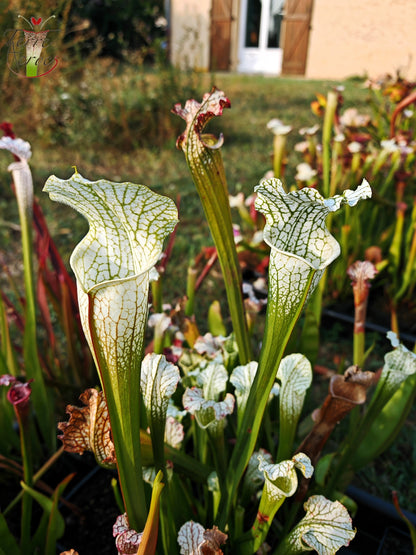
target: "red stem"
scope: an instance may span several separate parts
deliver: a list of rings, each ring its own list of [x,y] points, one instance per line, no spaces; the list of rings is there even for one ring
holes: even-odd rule
[[[395,123],[399,113],[403,110],[409,105],[416,102],[416,90],[410,94],[403,99],[396,107],[392,115],[390,126],[390,138],[394,138],[395,134]]]

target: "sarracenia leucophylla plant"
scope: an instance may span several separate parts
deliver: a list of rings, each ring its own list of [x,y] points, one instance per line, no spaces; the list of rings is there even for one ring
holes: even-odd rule
[[[27,378],[35,380],[35,384],[33,392],[33,404],[36,411],[42,436],[49,452],[53,452],[56,442],[53,431],[50,424],[53,419],[53,405],[51,397],[46,386],[44,375],[40,363],[36,325],[36,289],[34,277],[34,257],[32,237],[33,215],[33,183],[31,171],[28,162],[31,156],[31,148],[28,142],[15,137],[9,126],[8,131],[10,135],[0,138],[0,149],[5,149],[13,154],[15,161],[7,167],[12,173],[20,220],[24,275],[25,293],[26,300],[25,305],[25,318],[23,344],[23,353],[25,369]]]
[[[371,197],[371,189],[368,183],[364,182],[354,191],[346,190],[343,195],[325,199],[314,189],[307,189],[286,193],[280,181],[272,179],[262,181],[256,188],[257,195],[256,208],[266,216],[266,225],[264,231],[264,239],[271,248],[269,268],[269,289],[265,331],[260,355],[259,366],[251,389],[240,430],[227,473],[227,490],[221,501],[219,521],[220,527],[225,525],[235,497],[237,488],[255,446],[267,400],[275,379],[276,372],[288,341],[307,299],[316,287],[325,269],[340,253],[339,245],[326,228],[325,219],[332,212],[337,211],[344,203],[353,206],[361,199]]]
[[[108,407],[122,493],[130,525],[134,530],[143,530],[147,513],[143,486],[140,441],[140,369],[143,352],[143,343],[148,311],[148,292],[153,269],[162,251],[163,242],[168,233],[172,231],[177,221],[177,210],[173,201],[152,192],[146,187],[130,183],[116,184],[103,180],[91,183],[76,172],[69,180],[62,180],[53,176],[48,179],[44,189],[52,199],[68,204],[80,212],[88,219],[90,226],[88,233],[73,252],[71,262],[77,281],[79,304],[83,328],[97,367]]]
[[[328,291],[323,278],[311,304],[316,321],[319,326],[324,288],[327,298],[347,297],[348,291],[347,267],[357,259],[366,259],[376,264],[380,275],[375,282],[386,282],[385,290],[390,300],[391,328],[399,333],[399,307],[412,305],[416,270],[416,247],[415,214],[413,188],[415,181],[415,147],[416,113],[414,109],[416,97],[414,84],[398,76],[367,82],[370,93],[369,104],[373,113],[361,113],[355,108],[344,108],[340,89],[330,91],[326,97],[318,93],[318,101],[311,103],[314,115],[323,116],[322,144],[320,149],[311,140],[299,142],[294,149],[302,153],[303,162],[297,166],[298,187],[314,185],[325,195],[333,195],[353,186],[365,177],[372,185],[374,201],[369,208],[365,203],[356,211],[345,210],[343,214],[328,220],[327,225],[342,246],[344,257],[338,260],[328,272]],[[304,130],[298,130],[302,136]]]
[[[215,89],[210,93],[205,94],[201,103],[194,100],[188,100],[183,108],[177,103],[172,110],[186,121],[186,128],[183,134],[178,138],[177,146],[183,150],[203,207],[217,251],[224,279],[228,303],[234,332],[238,346],[240,361],[244,365],[252,359],[250,338],[248,332],[243,302],[241,273],[236,251],[231,216],[231,212],[228,200],[229,196],[221,152],[223,137],[217,138],[211,134],[203,133],[205,127],[214,116],[221,116],[223,109],[230,106],[230,102],[223,92]]]
[[[353,360],[353,364],[363,368],[365,360],[365,328],[367,308],[370,285],[370,281],[374,278],[377,273],[376,267],[369,261],[357,261],[347,269],[348,276],[352,279],[351,284],[353,289],[355,310],[354,319]]]
[[[91,229],[74,251],[70,261],[77,280],[80,308],[85,333],[96,363],[108,410],[115,455],[126,514],[116,531],[121,544],[129,533],[140,535],[147,520],[142,468],[150,452],[139,428],[149,426],[152,448],[151,463],[163,473],[164,494],[169,501],[165,506],[161,497],[161,530],[160,553],[174,553],[171,528],[177,531],[181,515],[171,505],[181,498],[185,515],[196,514],[211,526],[216,519],[221,530],[229,531],[231,550],[244,546],[244,552],[251,553],[261,546],[270,527],[263,521],[271,520],[283,501],[295,492],[297,480],[294,467],[299,467],[304,476],[310,477],[312,470],[303,455],[293,458],[293,438],[310,372],[309,366],[297,357],[280,369],[280,363],[293,328],[307,300],[326,268],[340,253],[340,247],[325,226],[326,217],[344,204],[353,207],[360,200],[371,196],[370,186],[364,181],[355,191],[347,189],[340,195],[325,199],[314,189],[286,192],[278,179],[264,180],[256,189],[256,207],[267,218],[263,236],[271,249],[269,272],[269,293],[266,328],[257,370],[248,364],[251,357],[243,341],[246,322],[242,307],[240,278],[227,276],[230,310],[240,329],[239,336],[235,329],[236,348],[233,339],[218,341],[215,348],[197,346],[180,365],[182,371],[183,405],[195,418],[191,420],[189,437],[180,436],[196,454],[202,468],[214,467],[199,498],[194,498],[196,489],[186,482],[178,485],[175,464],[182,458],[168,455],[174,466],[166,464],[167,454],[164,438],[170,397],[175,389],[180,372],[160,354],[151,354],[143,360],[144,326],[147,320],[150,272],[160,256],[163,240],[176,223],[177,214],[173,201],[132,183],[91,182],[76,173],[68,180],[50,177],[45,187],[52,199],[71,205],[88,219]],[[278,469],[261,464],[261,469],[274,484],[265,486],[260,515],[248,535],[243,537],[244,523],[236,501],[240,482],[253,454],[276,375],[286,396],[300,394],[295,414],[285,414],[293,408],[282,403],[282,439],[287,445],[278,448]],[[342,512],[339,543],[315,538],[305,523],[292,531],[294,548],[287,548],[286,553],[299,552],[301,546],[329,545],[327,552],[333,553],[354,535],[349,517]],[[189,126],[196,125],[198,134],[209,117],[221,114],[224,94],[217,92],[205,97],[204,105],[188,103]],[[206,188],[212,185],[214,167],[221,173],[217,157],[204,165],[199,158],[205,145],[187,149],[187,157],[197,156],[193,169],[193,178]],[[237,437],[229,424],[236,409],[233,395],[229,392],[228,375],[245,361],[249,369],[238,397]],[[307,501],[305,507],[323,522],[326,514],[339,513],[339,506],[318,496]],[[228,193],[215,196],[219,212],[229,209]],[[83,399],[92,407],[99,394],[90,392]],[[276,506],[273,500],[275,486],[283,493]],[[331,522],[326,522],[323,537],[330,536]],[[152,481],[152,472],[145,471],[146,480]],[[60,427],[64,434],[74,423]],[[198,535],[197,549],[205,540]],[[111,463],[107,454],[101,462]],[[235,250],[234,242],[225,246]],[[98,448],[91,439],[88,446]],[[291,485],[280,483],[290,478]],[[305,520],[311,525],[309,512]],[[297,386],[290,388],[292,378]],[[204,502],[209,494],[212,502]],[[223,245],[216,245],[219,254]],[[223,229],[217,221],[217,231]],[[296,383],[301,372],[301,384]]]
[[[323,553],[333,553],[355,535],[347,512],[339,503],[314,495],[305,501],[306,517],[291,529],[297,518],[291,510],[298,481],[309,480],[322,446],[341,416],[335,406],[341,398],[343,413],[364,401],[360,383],[357,397],[346,395],[344,384],[353,381],[351,372],[332,381],[312,434],[300,449],[293,437],[302,408],[305,390],[310,382],[310,365],[297,353],[281,360],[287,339],[305,303],[325,267],[339,254],[339,246],[325,226],[325,218],[344,204],[353,215],[357,201],[371,195],[366,181],[355,192],[347,189],[341,194],[325,200],[312,188],[287,193],[278,180],[265,180],[257,188],[257,207],[267,219],[264,237],[271,248],[267,324],[260,361],[243,365],[233,338],[205,337],[193,341],[194,349],[179,348],[169,353],[176,364],[167,361],[162,354],[151,354],[142,361],[143,330],[147,315],[148,273],[159,257],[163,238],[176,222],[174,204],[138,185],[88,181],[76,173],[70,180],[49,179],[47,189],[53,198],[77,207],[90,220],[90,231],[75,251],[71,261],[77,278],[84,326],[98,367],[105,395],[91,388],[81,396],[86,406],[80,409],[69,406],[70,422],[59,426],[62,432],[76,432],[76,420],[85,420],[85,437],[79,434],[64,443],[68,450],[93,450],[99,463],[109,467],[117,464],[127,513],[118,518],[113,531],[119,553],[131,551],[141,553],[197,553],[208,547],[217,551],[226,540],[225,553],[251,553],[261,547],[268,534],[275,553],[296,553],[313,549]],[[404,387],[392,388],[390,372],[384,377],[363,420],[365,426],[356,437],[360,448],[346,444],[338,455],[334,456],[324,483],[315,482],[314,487],[334,494],[352,472],[386,447],[398,429],[414,395],[413,358],[403,366],[404,350],[388,359],[390,370],[405,366]],[[278,437],[267,433],[266,420],[274,410],[269,403],[270,392],[277,389],[275,379],[280,385]],[[150,495],[140,478],[153,482],[153,499],[149,514],[144,503]],[[176,363],[182,372],[178,392],[173,394],[174,404],[169,401],[179,376]],[[252,452],[265,441],[272,454]],[[216,520],[227,534],[210,528]],[[157,478],[155,470],[143,470],[144,465],[161,469]],[[188,414],[177,408],[181,398]],[[257,481],[251,480],[253,460]],[[272,522],[278,510],[279,527]],[[288,511],[279,511],[283,501]],[[157,541],[159,514],[161,532]],[[302,485],[296,492],[305,495]],[[110,412],[111,426],[105,414]],[[232,385],[236,390],[234,402]]]
[[[147,315],[147,288],[139,287],[158,257],[161,251],[161,240],[177,220],[171,202],[140,187],[129,184],[116,184],[103,181],[92,183],[77,174],[67,181],[50,178],[45,187],[52,199],[68,203],[84,214],[90,221],[90,232],[75,250],[70,260],[77,278],[84,328],[96,361],[108,406],[121,486],[130,526],[134,530],[142,530],[146,513],[144,503],[138,508],[138,499],[143,500],[143,488],[140,484],[140,437],[136,438],[138,445],[134,446],[134,429],[140,426],[138,414],[139,399],[134,391],[141,373],[138,365],[143,338],[129,338],[131,322],[135,321],[135,334]],[[371,197],[371,189],[366,181],[355,191],[346,190],[343,195],[324,200],[313,188],[287,194],[278,179],[261,182],[257,189],[257,207],[266,217],[265,240],[272,247],[269,272],[270,279],[267,324],[259,366],[247,399],[231,460],[227,460],[224,436],[224,421],[234,408],[233,396],[225,394],[224,386],[219,391],[214,373],[204,374],[203,391],[191,387],[184,395],[185,408],[196,415],[197,424],[209,433],[219,487],[212,486],[219,494],[218,520],[222,528],[230,524],[229,517],[239,483],[255,447],[265,408],[285,346],[309,294],[317,284],[326,266],[340,254],[339,245],[325,228],[325,217],[345,204],[354,206],[361,198]],[[203,106],[190,103],[185,115],[189,116],[188,127],[196,126],[196,132],[213,115],[222,113],[223,93],[216,92],[205,97]],[[212,187],[211,162],[201,163],[199,148],[190,146],[186,153],[190,159],[195,153],[196,163],[192,168],[195,180],[206,188]],[[241,288],[239,274],[232,279],[228,276],[228,292],[234,304],[233,322],[240,310]],[[163,450],[153,442],[162,436],[163,418],[157,415],[152,440],[157,467],[163,467]],[[240,336],[237,341],[240,363],[250,358],[242,341],[246,324],[244,314],[239,315]],[[219,216],[226,207],[229,211],[228,196],[221,180],[215,199]],[[146,237],[145,249],[137,251],[137,234]],[[123,246],[128,248],[126,261],[119,252]],[[217,244],[217,252],[232,252]],[[234,242],[228,242],[226,248],[235,251]],[[128,311],[121,316],[121,311],[126,303]],[[134,466],[128,464],[129,455],[133,457]],[[120,337],[119,321],[124,322]],[[204,457],[203,441],[199,453]],[[143,221],[136,216],[138,211],[143,217]],[[142,385],[144,396],[148,386]],[[228,227],[224,225],[224,233],[228,234]],[[147,416],[153,418],[153,408]],[[217,231],[222,229],[216,221]]]
[[[3,272],[11,285],[10,289],[16,292],[12,297],[6,287],[2,291],[0,305],[4,303],[7,312],[2,319],[1,332],[5,367],[2,372],[17,376],[20,347],[20,334],[23,338],[24,364],[28,376],[35,378],[35,373],[39,372],[44,384],[36,379],[33,392],[33,404],[38,419],[40,431],[50,434],[51,444],[48,449],[50,454],[55,447],[55,437],[49,432],[44,431],[50,427],[51,412],[46,408],[42,409],[45,402],[52,403],[51,388],[85,387],[91,383],[92,360],[80,325],[75,281],[70,275],[51,236],[39,202],[33,194],[33,187],[30,172],[15,178],[18,184],[13,184],[19,210],[25,291],[20,291],[20,280],[15,281],[6,265]],[[0,140],[0,148],[9,149],[17,149],[19,144],[26,145],[30,154],[30,144],[15,137],[11,123],[3,122],[0,127],[6,135]],[[66,357],[62,357],[62,345],[65,341]],[[46,399],[37,389],[46,388]],[[19,330],[19,334],[14,333],[14,323]],[[34,313],[37,319],[35,329],[33,323]],[[66,339],[60,341],[61,330]],[[38,361],[34,363],[36,350]],[[59,320],[60,330],[55,323]],[[23,163],[21,158],[18,166]],[[37,443],[46,444],[42,441]]]

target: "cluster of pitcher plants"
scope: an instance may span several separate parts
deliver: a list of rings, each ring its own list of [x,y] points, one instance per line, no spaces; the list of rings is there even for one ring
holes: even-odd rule
[[[208,313],[209,333],[200,333],[195,320],[195,272],[188,270],[186,297],[174,307],[165,305],[170,290],[162,273],[172,241],[164,253],[165,240],[181,229],[175,202],[139,184],[88,180],[76,171],[68,180],[51,175],[43,188],[52,200],[71,206],[88,220],[89,231],[73,251],[70,261],[77,289],[64,266],[33,195],[29,143],[15,137],[10,126],[5,124],[0,146],[16,157],[10,167],[19,209],[24,263],[26,299],[20,312],[5,295],[0,300],[1,439],[1,466],[21,476],[21,492],[0,514],[1,549],[10,554],[54,553],[65,526],[58,504],[72,476],[66,477],[51,493],[40,478],[65,450],[81,454],[92,450],[98,464],[117,471],[118,483],[114,490],[121,510],[112,530],[118,554],[272,553],[278,555],[314,551],[330,555],[354,539],[355,531],[347,508],[354,511],[354,503],[343,493],[355,473],[389,447],[409,413],[416,391],[416,357],[390,332],[392,347],[380,372],[365,371],[364,328],[369,282],[378,271],[370,261],[355,261],[349,270],[355,298],[354,365],[331,377],[326,397],[307,420],[303,405],[313,379],[312,365],[303,352],[293,352],[287,347],[294,328],[302,322],[304,339],[318,321],[327,268],[338,259],[342,248],[331,232],[345,234],[345,225],[351,226],[349,242],[359,233],[361,206],[377,193],[357,168],[345,182],[337,175],[337,142],[324,136],[322,152],[323,197],[312,182],[289,188],[282,183],[282,133],[277,133],[274,174],[254,187],[255,199],[249,211],[240,206],[242,216],[252,223],[252,250],[268,251],[266,303],[241,278],[239,243],[233,224],[221,150],[223,139],[205,132],[206,124],[231,104],[222,91],[215,89],[201,99],[175,105],[173,112],[185,120],[185,130],[176,143],[184,154],[208,222],[223,277],[231,326],[227,330],[215,301]],[[65,381],[80,392],[80,406],[68,405],[58,425],[62,447],[56,452],[55,395]],[[345,436],[334,452],[327,443],[338,422],[349,417]],[[21,507],[20,541],[9,530],[8,515],[18,502]],[[51,353],[38,352],[37,321],[41,316]],[[21,349],[15,350],[10,318],[19,323],[23,338]],[[60,326],[65,341],[65,362],[61,361],[54,326]],[[256,326],[266,305],[265,324],[260,339]],[[33,503],[40,504],[44,515],[34,523]],[[37,255],[37,285],[34,279],[34,244]],[[93,375],[87,344],[99,376]],[[65,553],[77,553],[77,538]],[[335,216],[345,213],[341,232]],[[377,180],[376,159],[369,166]],[[333,128],[336,100],[329,125]],[[21,461],[14,460],[19,449],[19,436]]]
[[[397,310],[401,304],[411,309],[416,277],[416,207],[414,194],[416,147],[415,137],[416,127],[416,115],[414,106],[416,102],[415,84],[400,77],[384,76],[378,80],[368,81],[370,114],[359,113],[356,108],[344,108],[343,87],[337,87],[325,96],[319,93],[310,106],[318,122],[312,126],[299,129],[302,140],[295,144],[295,151],[303,159],[297,166],[295,181],[299,187],[315,187],[328,197],[340,192],[367,177],[374,191],[371,209],[364,203],[354,211],[346,210],[334,217],[329,224],[342,247],[343,255],[328,271],[328,294],[334,297],[346,296],[350,292],[346,268],[354,261],[365,258],[374,263],[379,271],[378,281],[383,284],[385,296],[389,299],[388,307],[391,317],[391,327],[395,333],[399,334],[400,320]],[[287,164],[286,147],[288,134],[294,131],[291,126],[285,125],[279,120],[271,120],[267,126],[274,134],[274,176],[284,176]]]

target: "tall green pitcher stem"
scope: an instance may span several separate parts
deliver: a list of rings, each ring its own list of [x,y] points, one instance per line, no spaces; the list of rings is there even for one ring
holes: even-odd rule
[[[184,133],[178,138],[177,146],[184,151],[185,157],[202,204],[212,237],[216,247],[223,276],[232,323],[239,351],[240,363],[245,364],[252,360],[250,336],[249,336],[242,295],[242,278],[235,245],[227,185],[220,147],[223,141],[222,135],[218,141],[214,136],[202,133],[204,127],[212,117],[221,115],[224,107],[229,107],[230,103],[222,92],[214,89],[211,93],[204,95],[202,104],[188,100],[183,108],[177,104],[172,111],[187,121],[187,127]]]
[[[217,248],[218,256],[224,280],[230,314],[239,352],[240,364],[246,364],[252,359],[251,350],[251,343],[248,331],[242,296],[242,278],[233,236],[230,211],[228,203],[228,195],[223,194],[221,198],[214,190],[208,191],[205,181],[200,179],[198,174],[193,174],[194,181],[200,194],[206,216],[214,242]],[[214,170],[213,174],[220,175],[219,171]]]
[[[56,442],[54,429],[50,422],[53,421],[52,406],[47,391],[41,366],[40,367],[37,345],[36,320],[36,300],[33,270],[32,219],[32,208],[24,205],[26,204],[19,201],[19,197],[18,199],[23,259],[26,303],[25,312],[24,349],[24,356],[26,373],[27,377],[33,379],[36,385],[33,390],[32,397],[38,419],[41,432],[50,452],[53,452]]]
[[[24,480],[25,484],[31,487],[33,482],[32,478],[33,474],[32,458],[30,424],[29,415],[25,417],[18,417],[21,446],[21,450],[23,465]],[[30,494],[23,491],[21,519],[21,545],[23,554],[29,553],[29,549],[31,533],[32,507],[32,498]]]
[[[331,161],[331,145],[332,129],[337,106],[337,93],[334,91],[329,91],[327,98],[327,103],[325,113],[323,129],[322,145],[323,151],[322,163],[323,167],[322,169],[323,175],[323,190],[324,196],[329,196],[331,192],[330,189]]]
[[[120,383],[120,389],[115,388],[98,347],[99,343],[92,317],[90,315],[90,327],[95,349],[93,355],[100,370],[100,377],[105,395],[110,418],[112,434],[116,455],[120,486],[126,511],[130,525],[137,530],[143,530],[146,520],[147,514],[142,473],[142,468],[140,436],[137,432],[140,428],[140,393],[138,379],[136,384],[127,384]],[[124,381],[125,375],[120,377],[120,382]],[[119,410],[122,404],[123,411]],[[92,310],[92,302],[89,309]]]
[[[281,314],[277,308],[277,295],[273,298],[269,297],[264,340],[257,373],[250,392],[237,441],[228,467],[229,469],[226,478],[226,490],[220,504],[218,525],[222,530],[225,526],[239,483],[250,458],[254,450],[267,401],[276,376],[277,369],[291,334],[303,308],[315,271],[311,271],[305,290],[301,296],[298,304],[287,320],[282,320]]]

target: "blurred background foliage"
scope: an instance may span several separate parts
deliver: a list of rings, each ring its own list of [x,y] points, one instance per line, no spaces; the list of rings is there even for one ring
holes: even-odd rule
[[[124,59],[128,58],[128,52],[132,50],[140,51],[144,62],[153,63],[158,55],[157,46],[166,47],[166,21],[164,17],[164,11],[163,0],[130,0],[122,3],[122,7],[118,0],[92,0],[86,1],[78,0],[73,2],[71,12],[73,17],[88,20],[102,46],[101,54]]]
[[[2,29],[15,29],[18,15],[24,16],[28,21],[32,16],[46,18],[55,15],[55,22],[48,28],[56,28],[60,30],[61,39],[65,47],[73,47],[74,37],[78,38],[77,43],[82,43],[81,52],[84,54],[99,47],[99,51],[103,55],[124,59],[128,58],[128,52],[132,50],[141,51],[144,61],[153,63],[156,55],[155,45],[165,42],[161,47],[166,46],[166,20],[164,16],[164,0],[131,0],[121,3],[117,0],[62,0],[55,2],[48,0],[31,0],[27,1],[15,0],[1,0],[0,5],[0,25]],[[1,44],[5,45],[5,39],[3,35]]]
[[[110,143],[114,147],[129,149],[141,146],[162,146],[167,140],[180,132],[181,122],[169,114],[173,101],[196,94],[198,76],[191,71],[179,72],[168,64],[167,21],[163,15],[163,1],[125,2],[122,6],[115,0],[43,2],[0,1],[0,3],[0,28],[5,30],[0,40],[2,105],[0,110],[2,119],[8,119],[7,113],[13,113],[15,127],[24,119],[25,136],[33,141],[32,132],[41,140],[42,145],[74,146],[87,135],[92,143]],[[59,67],[44,79],[18,79],[7,67],[8,38],[14,29],[29,28],[28,24],[17,16],[22,15],[28,20],[33,16],[47,18],[52,14],[56,17],[45,25],[45,29],[50,29],[53,52],[59,59]]]

